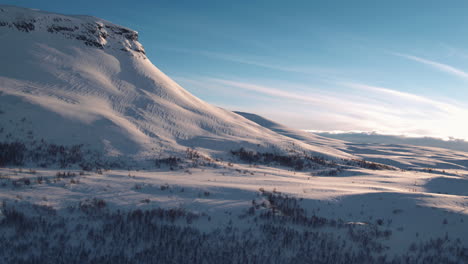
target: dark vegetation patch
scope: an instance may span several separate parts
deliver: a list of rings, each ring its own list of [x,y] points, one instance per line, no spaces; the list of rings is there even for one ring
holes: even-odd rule
[[[215,160],[207,156],[200,153],[196,150],[192,148],[187,148],[183,156],[178,157],[176,156],[172,156],[161,158],[154,159],[154,163],[157,168],[162,168],[166,167],[172,170],[192,168],[203,167],[210,167],[217,168],[218,166],[216,162],[220,160]]]
[[[292,224],[310,228],[314,228],[329,227],[341,229],[342,228],[347,228],[351,237],[355,242],[360,241],[364,243],[382,238],[388,238],[392,235],[392,231],[388,229],[384,230],[379,228],[383,223],[382,219],[377,220],[377,225],[370,224],[365,228],[367,229],[366,238],[357,238],[354,234],[354,226],[347,224],[343,219],[330,219],[318,216],[314,213],[310,214],[302,207],[301,203],[302,199],[284,194],[275,190],[270,192],[260,187],[260,196],[265,199],[260,201],[252,200],[252,205],[247,212],[248,215],[258,215],[259,219],[264,219],[282,224]]]
[[[386,249],[381,242],[382,238],[377,238],[371,229],[364,227],[350,227],[343,237],[341,233],[327,231],[320,226],[313,228],[298,228],[267,218],[259,219],[256,224],[241,230],[230,224],[208,231],[203,232],[196,228],[193,221],[200,221],[200,216],[183,209],[164,209],[117,211],[109,210],[106,202],[99,199],[91,199],[80,202],[77,207],[71,207],[64,211],[57,211],[51,207],[34,205],[2,203],[3,216],[0,222],[0,255],[5,263],[64,263],[108,263],[280,263],[446,263],[463,263],[468,261],[468,249],[461,244],[460,240],[452,240],[447,237],[412,243],[407,252],[397,256],[387,255]],[[275,217],[288,219],[294,221],[306,213],[299,209],[297,201],[290,197],[276,193],[265,192],[261,195],[271,201],[278,212]]]
[[[25,144],[20,142],[2,142],[4,143],[0,143],[0,166],[13,165],[17,166],[22,165],[23,165],[25,158],[25,157],[27,150]]]
[[[372,162],[364,160],[356,159],[342,159],[345,165],[353,166],[357,166],[357,167],[369,169],[374,170],[396,170],[395,167],[390,166],[383,164]]]
[[[101,168],[122,168],[124,165],[119,161],[105,161],[99,152],[85,149],[83,144],[63,146],[51,143],[42,140],[40,141],[32,141],[27,144],[21,141],[0,142],[0,167],[9,166],[23,166],[30,163],[45,168],[53,166],[58,166],[61,168],[68,168],[74,166],[78,166],[84,170],[91,170]]]
[[[332,169],[321,170],[313,173],[312,175],[315,176],[337,176],[341,174],[344,170],[344,169],[339,167],[335,169],[332,168]]]
[[[276,153],[260,152],[248,150],[241,148],[237,150],[231,150],[230,153],[234,156],[238,157],[241,161],[253,164],[277,165],[291,168],[299,171],[309,169],[319,169],[325,167],[337,169],[329,176],[335,176],[348,166],[352,166],[374,170],[395,170],[395,168],[387,165],[356,159],[347,159],[333,160],[320,156],[312,156],[305,153],[300,154],[284,155]]]
[[[72,184],[79,184],[81,176],[85,175],[84,171],[76,172],[69,171],[65,172],[58,172],[53,176],[45,176],[39,175],[35,176],[36,171],[30,168],[29,171],[23,171],[21,168],[13,172],[16,176],[19,172],[26,176],[20,178],[14,177],[13,179],[11,176],[7,175],[0,174],[0,187],[6,187],[10,186],[14,188],[31,187],[37,185],[55,183],[59,182],[63,180],[68,181]],[[99,170],[96,171],[99,173]]]
[[[179,164],[181,163],[181,159],[175,156],[170,156],[170,157],[155,159],[154,163],[157,168],[165,167],[166,166],[170,168],[170,170],[174,170],[178,168],[179,168]]]
[[[274,164],[295,169],[296,170],[312,169],[316,169],[322,166],[333,167],[337,165],[335,161],[328,160],[323,157],[316,156],[302,155],[297,154],[293,155],[283,155],[275,153],[259,152],[247,150],[243,148],[238,149],[240,150],[231,150],[230,153],[238,158],[242,161],[247,162],[253,164]]]

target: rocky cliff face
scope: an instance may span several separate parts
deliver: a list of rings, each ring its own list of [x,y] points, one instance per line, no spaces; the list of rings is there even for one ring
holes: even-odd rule
[[[138,41],[138,34],[136,31],[120,26],[111,23],[101,19],[89,16],[68,16],[40,11],[31,10],[26,13],[23,8],[11,7],[4,7],[0,9],[0,27],[29,33],[34,32],[44,32],[61,35],[68,39],[74,39],[80,41],[86,45],[96,47],[102,49],[119,49],[123,51],[134,51],[145,55],[144,49]]]

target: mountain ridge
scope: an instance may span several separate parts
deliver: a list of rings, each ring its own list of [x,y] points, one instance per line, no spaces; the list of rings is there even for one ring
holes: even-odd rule
[[[334,158],[349,158],[353,156],[337,149],[308,144],[294,138],[279,134],[237,114],[209,104],[192,95],[162,72],[147,58],[143,47],[138,41],[137,32],[94,17],[84,16],[68,16],[18,7],[0,6],[0,39],[5,47],[0,52],[5,61],[0,67],[0,97],[2,117],[0,124],[4,131],[0,135],[0,140],[26,139],[43,140],[57,144],[84,144],[91,148],[104,151],[106,155],[118,157],[126,156],[138,159],[150,159],[162,153],[168,156],[183,153],[186,148],[196,148],[206,155],[219,157],[227,155],[230,150],[244,147],[258,151],[288,153],[292,151]]]

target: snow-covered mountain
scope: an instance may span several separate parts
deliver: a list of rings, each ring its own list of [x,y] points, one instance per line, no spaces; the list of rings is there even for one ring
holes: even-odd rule
[[[0,59],[0,113],[0,141],[25,140],[42,140],[61,145],[83,144],[98,150],[104,150],[107,155],[140,158],[154,157],[158,153],[176,153],[192,146],[209,155],[217,155],[242,147],[283,152],[292,150],[336,157],[353,157],[348,154],[323,144],[311,144],[314,140],[323,141],[319,136],[309,135],[307,143],[297,139],[292,130],[287,134],[269,129],[234,113],[209,104],[192,95],[154,66],[146,56],[143,46],[138,42],[138,32],[92,16],[72,16],[10,6],[0,6]]]
[[[468,263],[468,152],[425,146],[412,146],[408,142],[385,144],[354,143],[294,130],[254,114],[228,111],[211,105],[193,96],[155,67],[148,59],[135,31],[90,16],[67,16],[29,9],[0,5],[0,255],[1,263],[77,263],[427,263]]]

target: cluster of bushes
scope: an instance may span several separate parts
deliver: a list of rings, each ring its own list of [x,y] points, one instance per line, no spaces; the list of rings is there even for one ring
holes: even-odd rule
[[[195,161],[203,157],[199,152],[192,148],[187,148],[186,151],[186,157],[187,159]]]
[[[0,186],[5,187],[9,184],[16,188],[24,186],[28,186],[34,183],[35,182],[30,180],[32,179],[24,177],[17,179],[11,179],[11,177],[2,175],[1,177],[0,175],[0,181],[1,185]],[[42,183],[43,177],[36,177],[36,183]]]
[[[193,225],[187,225],[175,220],[187,218],[189,212],[167,209],[116,211],[97,209],[97,213],[89,214],[80,210],[71,212],[56,211],[48,207],[30,206],[25,212],[9,205],[2,205],[3,217],[0,221],[0,255],[5,263],[64,263],[115,263],[278,263],[417,263],[463,263],[468,261],[468,249],[458,240],[451,240],[447,238],[433,239],[415,244],[406,252],[399,255],[387,255],[384,247],[374,239],[365,243],[356,243],[334,231],[329,232],[321,229],[295,228],[289,225],[278,224],[272,221],[262,221],[260,225],[247,226],[241,229],[229,225],[202,232]],[[295,208],[294,203],[289,199],[286,203]],[[355,232],[355,236],[362,237],[359,232]]]
[[[62,168],[69,167],[67,166],[78,164],[85,162],[85,155],[90,153],[84,152],[82,144],[76,145],[66,146],[48,143],[44,141],[42,141],[29,150],[30,160],[35,163],[40,164],[43,168],[54,164],[58,164]]]
[[[375,170],[395,170],[394,167],[383,164],[357,159],[341,159],[338,164],[335,160],[326,159],[325,157],[307,155],[306,153],[290,155],[282,155],[275,153],[263,153],[244,149],[243,147],[239,149],[230,151],[231,154],[237,157],[242,161],[255,164],[276,164],[282,166],[291,168],[295,170],[314,169],[319,169],[323,167],[332,168],[336,168],[336,171],[327,171],[331,173],[326,176],[336,176],[347,166],[351,166]]]
[[[164,167],[169,167],[170,170],[180,169],[190,167],[195,168],[200,166],[205,167],[215,167],[217,166],[215,161],[209,157],[200,153],[196,150],[192,148],[187,148],[185,152],[185,156],[181,158],[174,156],[170,156],[165,158],[161,158],[155,159],[154,165],[158,168]]]
[[[389,166],[384,164],[366,161],[367,160],[353,159],[343,159],[345,165],[354,166],[374,170],[396,170],[395,167]]]
[[[249,215],[255,215],[256,210],[263,209],[259,211],[259,218],[265,220],[299,225],[307,227],[316,228],[327,226],[336,227],[340,228],[345,227],[345,222],[339,218],[339,220],[329,219],[315,215],[308,216],[306,211],[300,204],[301,199],[295,198],[274,190],[271,192],[261,188],[259,189],[261,196],[266,200],[259,202],[253,199],[252,205],[247,211]]]
[[[252,151],[241,148],[237,150],[231,150],[230,153],[238,158],[242,161],[250,163],[263,164],[276,164],[281,166],[293,168],[294,170],[315,169],[320,165],[322,166],[333,167],[337,165],[334,161],[328,160],[323,157],[315,156],[310,156],[305,154],[301,155],[297,154],[293,155],[281,155],[276,153],[260,152]]]
[[[92,199],[85,199],[84,201],[80,201],[78,205],[78,208],[82,211],[86,213],[92,213],[100,210],[106,207],[107,203],[105,201],[101,199],[94,198]]]
[[[376,252],[380,252],[384,250],[384,246],[380,243],[380,239],[387,239],[392,235],[392,231],[388,229],[380,229],[383,224],[383,219],[378,219],[375,224],[355,225],[349,224],[341,219],[330,219],[318,216],[314,214],[309,217],[306,211],[301,205],[301,199],[295,198],[274,190],[270,192],[261,188],[259,189],[261,196],[266,200],[259,202],[252,200],[252,206],[248,209],[246,214],[240,217],[242,218],[246,215],[254,216],[258,210],[259,219],[271,223],[278,223],[284,225],[297,225],[309,228],[318,228],[325,227],[341,229],[346,228],[349,240],[364,247],[371,248]]]
[[[374,249],[374,251],[379,253],[383,251],[384,249],[383,245],[377,241],[381,238],[385,239],[389,239],[392,234],[392,230],[382,230],[377,226],[380,224],[374,225],[369,224],[364,226],[360,225],[348,225],[348,230],[347,234],[351,241],[362,246],[366,247],[370,247]]]
[[[216,161],[207,156],[200,153],[194,149],[192,148],[187,148],[186,151],[186,159],[191,162],[190,166],[195,168],[196,167],[200,166],[207,167],[216,167]]]
[[[79,179],[73,179],[78,175],[74,172],[67,171],[69,172],[57,172],[55,177],[46,177],[41,175],[34,177],[25,177],[13,179],[9,176],[0,175],[0,186],[5,187],[9,184],[16,188],[28,186],[35,184],[42,184],[44,183],[49,184],[52,180],[54,183],[63,179],[71,179],[70,182],[74,184],[79,183]],[[29,173],[35,174],[35,171],[30,169]],[[84,172],[80,172],[79,175],[84,175]]]
[[[343,168],[339,167],[335,169],[323,170],[316,172],[314,172],[313,176],[337,176],[341,173],[343,172]]]
[[[31,185],[31,180],[28,178],[19,178],[21,179],[13,180],[11,181],[13,186],[16,187],[27,186]]]
[[[27,149],[24,143],[23,143],[16,141],[14,142],[0,142],[0,166],[14,165],[17,166],[23,165],[25,158],[27,154]]]
[[[23,166],[26,164],[35,164],[41,167],[59,166],[61,168],[67,168],[73,166],[78,166],[82,169],[87,171],[102,168],[121,168],[125,167],[125,162],[116,159],[110,160],[104,160],[98,151],[93,151],[89,149],[85,149],[83,144],[65,146],[63,145],[52,144],[42,140],[40,141],[33,141],[27,144],[20,141],[0,142],[0,167],[9,166]]]
[[[71,178],[75,177],[78,175],[74,172],[69,171],[67,172],[57,172],[56,174],[56,178],[57,180]]]
[[[410,168],[407,170],[420,171],[426,173],[430,173],[441,174],[457,176],[457,174],[452,172],[447,172],[447,171],[443,169],[427,168],[417,169],[419,168]]]
[[[50,164],[58,163],[61,167],[65,167],[71,164],[77,164],[83,161],[84,154],[82,150],[82,145],[65,146],[53,144],[49,144],[43,141],[38,144],[32,145],[28,148],[23,142],[17,141],[12,142],[4,142],[0,143],[0,166],[5,166],[12,165],[19,166],[24,165],[25,162],[29,161],[42,164],[43,168]]]
[[[179,167],[180,162],[181,164],[181,159],[177,157],[173,156],[169,156],[171,157],[156,159],[154,163],[157,168],[161,168],[163,166],[167,166],[171,169],[169,170],[173,170]]]
[[[185,222],[191,224],[192,222],[200,217],[199,215],[186,210],[182,208],[171,208],[167,209],[161,208],[157,208],[155,209],[143,210],[139,209],[131,210],[123,213],[127,219],[136,219],[139,221],[165,221],[170,223],[174,223],[178,220],[185,220]],[[69,210],[74,211],[75,209],[88,215],[99,216],[114,214],[121,215],[120,211],[116,212],[112,212],[108,210],[105,210],[107,206],[107,202],[102,199],[95,198],[91,199],[86,199],[79,202],[77,207],[70,207]]]

